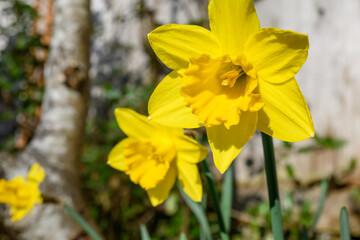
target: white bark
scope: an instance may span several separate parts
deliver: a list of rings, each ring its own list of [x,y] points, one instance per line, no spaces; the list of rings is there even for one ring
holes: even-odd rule
[[[39,162],[46,169],[46,177],[40,188],[44,194],[61,199],[82,213],[86,210],[84,201],[81,195],[79,165],[87,107],[89,83],[88,75],[89,63],[90,17],[89,0],[62,0],[55,1],[54,14],[55,18],[50,53],[45,69],[46,87],[42,107],[42,115],[40,124],[33,139],[24,151],[19,154],[15,160],[1,160],[1,169],[5,172],[5,177],[9,179],[17,175],[25,175],[32,163]],[[7,217],[5,224],[19,232],[17,239],[50,239],[54,240],[75,239],[83,234],[81,227],[59,206],[52,204],[43,204],[35,208],[32,215],[12,225]]]

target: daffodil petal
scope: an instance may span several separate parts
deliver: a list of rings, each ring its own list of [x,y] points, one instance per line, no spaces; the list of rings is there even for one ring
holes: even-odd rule
[[[133,141],[135,140],[131,138],[125,138],[116,145],[110,152],[108,156],[108,160],[107,164],[108,164],[112,167],[121,171],[125,171],[125,167],[124,162],[125,158],[124,153],[123,155],[126,146]]]
[[[30,210],[31,209],[25,208],[19,208],[11,207],[10,209],[11,221],[14,222],[18,221],[24,218]]]
[[[200,202],[202,199],[203,190],[202,187],[201,179],[197,165],[186,161],[178,161],[178,177],[180,184],[185,192],[193,201]]]
[[[126,135],[130,137],[134,137],[138,139],[147,139],[151,138],[160,131],[165,128],[165,127],[158,124],[154,122],[149,120],[146,116],[139,114],[134,111],[130,109],[124,108],[116,108],[115,111],[115,116],[118,124],[121,129]]]
[[[189,163],[195,164],[200,162],[205,159],[208,153],[208,149],[199,144],[193,139],[184,135],[183,135],[178,138],[177,137],[176,148],[177,146],[178,153],[177,157],[178,161],[183,161]]]
[[[282,30],[274,28],[262,28],[250,37],[245,46],[245,55],[248,61],[252,63],[255,71],[264,80],[274,83],[281,83],[294,77],[295,75],[300,69],[306,60],[308,55],[309,42],[307,35],[287,30]]]
[[[211,31],[218,37],[222,46],[224,53],[232,57],[238,56],[242,54],[246,40],[252,33],[258,31],[260,27],[260,24],[254,6],[254,1],[250,0],[210,0],[208,9],[209,11],[209,18]]]
[[[174,162],[170,167],[166,175],[162,181],[154,188],[147,190],[147,193],[149,197],[151,203],[153,207],[157,206],[162,203],[167,199],[171,189],[174,184],[176,178],[177,172],[176,165],[175,167]]]
[[[30,182],[34,183],[38,185],[39,184],[44,180],[45,176],[45,171],[43,167],[39,164],[38,163],[34,163],[29,171],[29,173],[27,175],[27,180]]]
[[[281,84],[273,84],[263,80],[259,80],[259,90],[265,106],[259,112],[259,118],[257,128],[261,131],[275,138],[285,141],[294,142],[303,140],[314,136],[314,128],[311,116],[305,100],[300,90],[295,78],[292,79]]]
[[[170,127],[191,128],[196,128],[202,126],[202,122],[198,118],[197,116],[192,113],[192,109],[185,105],[184,97],[180,94],[180,90],[183,85],[182,78],[178,72],[174,71],[169,74],[161,81],[152,94],[149,101],[148,106],[149,118],[155,122],[161,123]]]
[[[208,30],[202,27],[193,25],[167,24],[157,28],[147,35],[151,46],[155,53],[164,64],[171,69],[187,68],[189,62],[189,58],[197,57],[204,53],[206,53],[213,57],[218,57],[221,53],[220,45],[215,35]]]
[[[256,130],[257,117],[257,112],[242,112],[240,117],[240,121],[238,125],[232,126],[228,130],[222,125],[206,128],[209,142],[213,155],[215,165],[221,173],[225,172],[232,162],[240,152],[242,148],[248,140],[252,137]]]

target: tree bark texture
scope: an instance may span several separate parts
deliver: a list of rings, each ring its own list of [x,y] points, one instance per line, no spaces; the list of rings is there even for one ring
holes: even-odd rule
[[[10,179],[17,175],[25,176],[31,165],[35,162],[39,162],[46,170],[46,177],[41,186],[41,191],[47,195],[55,197],[72,206],[81,214],[85,212],[85,205],[81,193],[79,168],[84,129],[87,112],[89,89],[89,80],[88,76],[89,64],[90,34],[91,29],[90,18],[90,0],[62,0],[55,1],[53,34],[50,47],[50,54],[44,70],[46,84],[42,107],[42,117],[34,137],[26,149],[13,158],[6,158],[0,159],[0,171],[5,178]],[[3,223],[18,234],[15,239],[50,239],[54,240],[75,239],[86,236],[81,228],[61,207],[54,204],[43,204],[35,207],[32,215],[12,224],[6,214],[0,214],[5,218]]]

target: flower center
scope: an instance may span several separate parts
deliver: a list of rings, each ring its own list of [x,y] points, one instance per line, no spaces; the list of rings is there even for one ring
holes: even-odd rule
[[[248,63],[244,57],[240,57],[234,60],[230,59],[227,55],[219,58],[213,59],[206,55],[202,55],[197,58],[190,59],[190,64],[183,77],[184,86],[182,87],[181,92],[184,97],[187,106],[192,108],[192,112],[198,116],[204,123],[206,127],[210,127],[222,124],[227,128],[239,124],[241,113],[247,111],[253,112],[258,111],[262,108],[264,104],[258,92],[258,82],[252,71],[252,66]]]
[[[139,185],[146,190],[156,187],[159,182],[163,180],[170,166],[171,162],[175,159],[176,155],[176,150],[174,145],[169,141],[162,139],[152,139],[151,141],[147,141],[135,140],[131,142],[126,146],[124,151],[125,161],[124,160],[125,168],[125,173],[129,175],[131,180],[135,183]]]
[[[241,77],[241,76],[245,74],[245,73],[242,69],[242,68],[238,66],[237,69],[231,70],[227,72],[223,73],[225,74],[220,75],[221,84],[222,86],[226,86],[233,87],[236,82],[237,79]]]
[[[29,183],[25,182],[23,178],[18,176],[12,180],[8,181],[0,181],[0,203],[6,203],[16,208],[26,208],[30,206],[36,202],[38,197],[40,197],[41,194],[36,185]]]

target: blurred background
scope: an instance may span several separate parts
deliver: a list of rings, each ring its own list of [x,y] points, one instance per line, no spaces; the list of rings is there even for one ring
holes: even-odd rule
[[[22,164],[35,158],[53,173],[62,173],[68,170],[78,184],[76,189],[69,192],[64,199],[72,199],[72,191],[77,191],[75,203],[106,239],[140,239],[139,224],[145,223],[153,239],[177,239],[181,232],[185,232],[189,239],[199,239],[199,227],[196,219],[175,188],[164,204],[156,208],[151,207],[145,191],[130,181],[128,176],[113,169],[106,164],[108,154],[112,147],[125,136],[117,126],[113,113],[115,107],[127,107],[147,115],[147,101],[158,82],[170,71],[157,59],[148,43],[147,34],[158,26],[169,23],[194,24],[208,28],[207,0],[94,0],[90,3],[85,0],[33,0],[29,1],[11,0],[0,0],[0,178],[7,177],[23,171]],[[310,43],[308,60],[297,76],[298,82],[310,109],[315,127],[316,137],[299,143],[291,143],[275,141],[286,239],[300,239],[300,234],[303,226],[311,226],[318,204],[321,182],[326,178],[329,186],[323,212],[319,219],[314,239],[339,239],[339,211],[342,206],[346,206],[349,212],[353,239],[360,239],[360,168],[358,161],[360,154],[360,110],[358,94],[360,89],[360,1],[356,0],[256,0],[255,5],[262,27],[276,27],[308,34]],[[235,192],[232,215],[232,239],[271,239],[262,149],[260,135],[256,134],[244,148],[233,165],[235,172]],[[76,138],[69,137],[67,143],[61,141],[49,152],[45,149],[47,145],[40,146],[40,160],[35,157],[25,158],[24,153],[34,156],[33,151],[46,136],[51,135],[55,124],[47,124],[52,106],[56,106],[56,101],[51,102],[52,91],[58,88],[59,81],[61,86],[60,94],[70,88],[70,96],[76,109],[76,96],[80,96],[85,110],[67,115],[76,126]],[[27,225],[47,214],[37,206],[28,222],[12,225],[6,216],[7,208],[1,205],[0,239],[43,239],[29,236],[41,236],[42,232],[50,231],[38,223],[38,231],[27,237],[22,232],[32,231]],[[75,41],[75,52],[86,47],[84,57],[74,59],[85,63],[73,67],[71,60],[59,57],[63,51],[66,57],[71,57],[64,44],[73,39],[65,32],[77,24],[62,15],[71,10],[79,8],[79,16],[89,16],[89,20],[84,20],[88,30]],[[61,157],[47,166],[47,157],[57,149],[67,148],[73,139],[77,148],[71,148],[72,160],[62,169],[54,167],[66,162],[68,158]],[[43,189],[63,199],[61,188],[72,188],[67,183],[57,184],[57,179],[49,177],[51,184]],[[65,84],[55,76],[56,62],[67,62],[60,72],[65,76]],[[208,216],[212,229],[216,232],[216,216],[209,201]],[[69,228],[68,239],[88,239],[83,235]],[[67,228],[60,220],[48,219],[50,223],[57,224],[58,229]],[[84,70],[85,76],[78,86],[76,73]],[[213,168],[220,191],[222,175]],[[64,121],[59,117],[50,121]],[[71,106],[64,104],[63,109]]]

